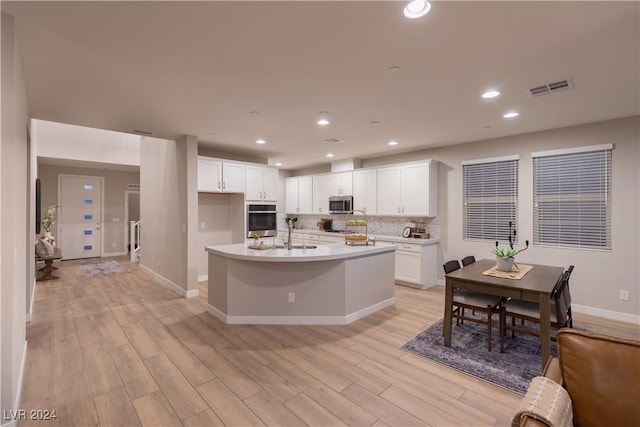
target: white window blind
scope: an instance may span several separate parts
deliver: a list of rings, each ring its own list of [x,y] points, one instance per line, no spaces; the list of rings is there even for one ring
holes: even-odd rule
[[[606,145],[594,150],[588,147],[582,150],[578,149],[568,153],[554,154],[550,152],[533,154],[534,192],[534,244],[545,246],[594,249],[611,249],[611,179],[612,145]]]
[[[517,231],[518,177],[518,158],[509,158],[496,161],[480,161],[463,163],[463,179],[464,239],[471,239],[506,242],[509,237],[509,222]]]

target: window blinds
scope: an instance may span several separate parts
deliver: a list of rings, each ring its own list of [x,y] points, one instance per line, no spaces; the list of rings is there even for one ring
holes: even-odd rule
[[[534,244],[548,246],[574,248],[611,249],[611,178],[612,144],[593,148],[588,147],[581,149],[555,152],[533,153],[534,192],[533,203]]]
[[[464,238],[507,242],[509,237],[509,221],[517,231],[518,177],[518,158],[504,158],[494,162],[489,160],[463,162],[463,180]]]

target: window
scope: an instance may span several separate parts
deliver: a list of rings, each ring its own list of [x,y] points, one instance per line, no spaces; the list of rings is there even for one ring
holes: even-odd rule
[[[513,225],[513,230],[517,230],[518,176],[518,155],[499,158],[467,161],[463,162],[463,217],[464,239],[471,239],[506,242],[509,238],[509,223]]]
[[[611,249],[611,179],[612,145],[608,144],[582,148],[533,153],[534,193],[533,197],[534,209],[534,245],[570,248],[603,249]]]

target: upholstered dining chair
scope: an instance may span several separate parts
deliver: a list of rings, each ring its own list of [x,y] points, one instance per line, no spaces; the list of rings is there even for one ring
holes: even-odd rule
[[[466,266],[475,262],[476,262],[476,260],[474,256],[472,255],[464,257],[461,261],[463,266]]]
[[[511,330],[512,339],[517,332],[540,337],[540,332],[539,328],[529,326],[524,322],[528,322],[539,325],[540,323],[539,310],[539,304],[535,302],[525,301],[514,299],[510,299],[504,303],[500,312],[500,351],[504,353],[504,340],[507,330]],[[569,286],[569,279],[575,266],[571,265],[559,278],[552,292],[550,302],[550,316],[551,326],[557,330],[564,327],[573,328],[571,308],[571,298]],[[511,317],[511,322],[507,322],[507,317]],[[520,325],[515,321],[520,320]]]
[[[481,293],[464,289],[454,289],[452,305],[452,318],[456,318],[456,325],[462,324],[465,320],[486,325],[487,327],[488,347],[488,351],[491,351],[492,343],[492,317],[493,313],[499,313],[501,308],[503,299],[501,297]],[[456,260],[451,260],[446,262],[443,266],[446,275],[461,268],[460,263]],[[486,314],[486,317],[465,316],[465,309],[471,309],[473,312],[478,311]]]

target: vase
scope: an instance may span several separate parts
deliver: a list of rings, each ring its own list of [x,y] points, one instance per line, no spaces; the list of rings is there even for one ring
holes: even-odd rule
[[[512,257],[508,258],[496,257],[496,268],[501,271],[509,272],[513,270],[512,269],[514,264],[514,258]]]

